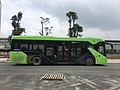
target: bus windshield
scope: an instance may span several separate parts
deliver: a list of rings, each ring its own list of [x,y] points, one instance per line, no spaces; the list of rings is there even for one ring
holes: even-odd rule
[[[101,42],[97,44],[97,51],[101,54],[105,56],[106,56],[105,49],[105,44]]]

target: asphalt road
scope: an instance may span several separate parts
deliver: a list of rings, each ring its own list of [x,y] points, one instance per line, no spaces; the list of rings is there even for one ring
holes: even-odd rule
[[[7,63],[0,63],[0,90],[95,90],[97,89],[102,90],[106,89],[107,90],[116,90],[120,89],[120,64],[115,64],[99,65],[93,66],[75,65],[44,65],[40,66],[24,65],[18,65]],[[62,80],[42,80],[42,78],[45,73],[63,73],[64,75],[64,79]]]

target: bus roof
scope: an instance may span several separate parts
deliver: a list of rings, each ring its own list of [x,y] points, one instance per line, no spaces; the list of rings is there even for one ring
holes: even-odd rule
[[[90,44],[95,44],[99,42],[103,42],[105,40],[98,38],[93,38],[89,37],[85,38],[73,38],[65,37],[67,38],[59,37],[45,36],[12,36],[12,40],[44,40],[57,41],[86,41],[92,43]]]

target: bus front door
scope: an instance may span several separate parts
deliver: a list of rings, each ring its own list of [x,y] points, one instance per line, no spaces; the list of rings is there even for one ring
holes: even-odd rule
[[[58,45],[58,53],[57,58],[58,62],[69,62],[69,47],[68,46],[64,46],[60,45],[59,47]]]

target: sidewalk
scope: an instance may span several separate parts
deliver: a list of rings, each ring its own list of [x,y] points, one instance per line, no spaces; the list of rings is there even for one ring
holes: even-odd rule
[[[9,58],[0,58],[0,63],[5,62],[9,62]]]
[[[120,59],[108,59],[108,63],[120,63]]]
[[[120,63],[120,59],[108,59],[108,63]],[[9,62],[9,58],[0,58],[0,63],[3,62]]]

